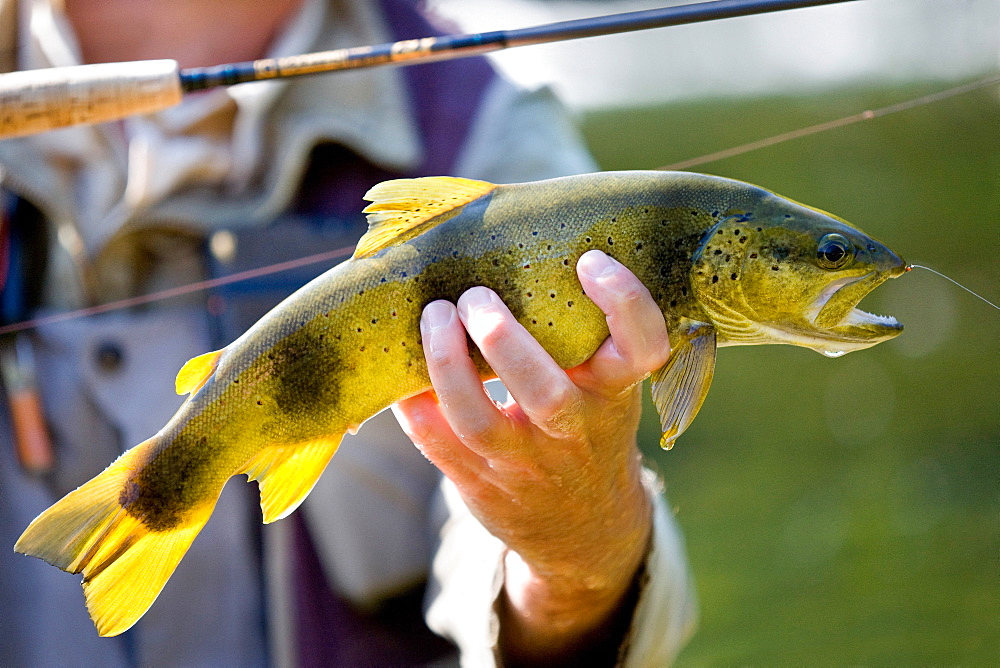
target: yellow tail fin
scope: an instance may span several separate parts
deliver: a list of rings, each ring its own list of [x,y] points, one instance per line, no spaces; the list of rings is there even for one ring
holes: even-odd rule
[[[119,502],[126,477],[146,460],[144,454],[155,445],[150,439],[125,453],[102,473],[62,499],[44,512],[31,523],[16,543],[15,551],[40,558],[65,571],[83,574],[83,586],[89,612],[101,636],[115,636],[130,628],[150,607],[211,513],[213,503],[186,523],[165,532],[152,532],[139,519],[129,515]]]

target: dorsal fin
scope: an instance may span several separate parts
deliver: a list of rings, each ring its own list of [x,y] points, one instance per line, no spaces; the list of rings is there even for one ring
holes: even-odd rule
[[[410,179],[399,179],[383,182],[371,188],[364,197],[373,203],[364,208],[370,229],[359,241],[354,254],[354,258],[367,257],[390,245],[410,239],[448,219],[440,215],[464,205],[492,191],[496,186],[488,182],[452,177],[425,177]]]
[[[214,372],[223,350],[219,350],[200,355],[187,361],[177,374],[175,381],[176,394],[183,395],[194,393],[204,385]]]

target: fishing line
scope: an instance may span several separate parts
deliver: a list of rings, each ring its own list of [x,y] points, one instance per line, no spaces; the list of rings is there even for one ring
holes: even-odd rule
[[[1000,74],[941,91],[872,110],[868,110],[833,120],[782,133],[777,135],[658,168],[662,170],[675,170],[684,169],[740,155],[803,137],[908,110],[943,100],[988,86],[1000,83]]]
[[[915,268],[925,269],[945,279],[983,301],[994,308],[1000,311],[1000,306],[998,306],[981,295],[975,292],[969,288],[948,276],[929,267],[915,264],[911,264],[906,267],[906,271],[908,272]]]
[[[353,253],[355,245],[345,247],[288,261],[281,262],[212,279],[205,280],[138,296],[19,322],[0,327],[0,335],[13,333],[67,320],[95,315],[164,300],[297,268],[308,265],[348,256]]]
[[[354,245],[296,260],[267,265],[259,268],[130,298],[14,323],[0,327],[0,335],[32,329],[39,326],[143,305],[279,272],[312,263],[345,257],[353,253]],[[918,97],[875,110],[870,110],[771,137],[660,168],[664,170],[686,168],[745,153],[817,133],[911,109],[979,89],[986,86],[1000,83],[1000,75],[994,75],[977,81],[950,88],[940,92]],[[915,267],[932,270],[921,265],[909,265]],[[980,296],[976,295],[992,306],[997,307]]]

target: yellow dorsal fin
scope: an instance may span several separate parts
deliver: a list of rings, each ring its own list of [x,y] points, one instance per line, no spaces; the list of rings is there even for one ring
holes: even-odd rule
[[[187,361],[177,374],[175,381],[176,394],[183,395],[194,393],[203,386],[214,372],[223,350],[219,350],[200,355]]]
[[[373,203],[364,208],[370,228],[360,240],[354,254],[355,258],[369,256],[390,245],[411,239],[449,218],[440,215],[454,210],[494,190],[497,186],[487,182],[454,177],[425,177],[421,178],[391,180],[376,185],[366,193],[365,198]]]

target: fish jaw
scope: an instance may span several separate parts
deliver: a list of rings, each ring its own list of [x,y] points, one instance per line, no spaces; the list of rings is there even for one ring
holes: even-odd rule
[[[811,326],[813,341],[808,347],[831,356],[866,348],[898,336],[904,327],[895,317],[873,314],[857,308],[857,304],[869,293],[888,279],[897,277],[905,271],[905,267],[898,271],[888,272],[870,272],[861,276],[838,279],[827,286],[805,312],[806,319]]]

